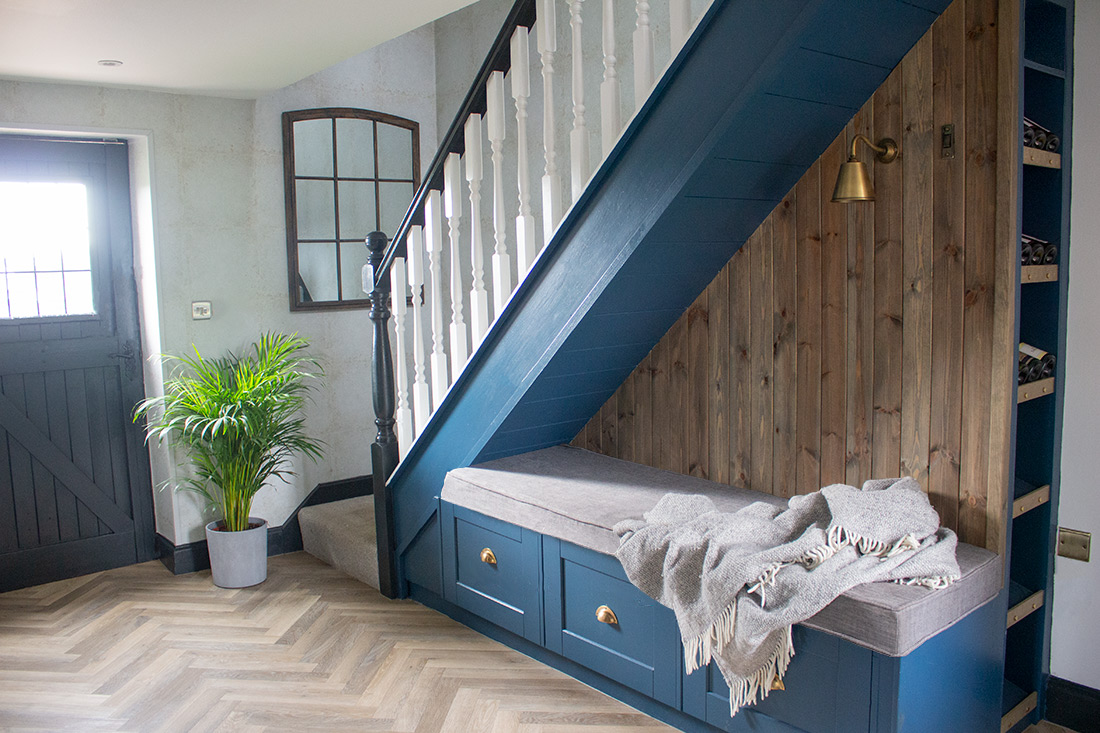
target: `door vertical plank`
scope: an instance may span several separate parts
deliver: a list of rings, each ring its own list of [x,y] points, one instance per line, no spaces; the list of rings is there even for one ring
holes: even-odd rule
[[[53,371],[45,374],[46,400],[50,439],[67,457],[73,457],[70,436],[64,371]],[[77,504],[76,498],[65,485],[55,479],[55,497],[59,538],[63,542],[80,539]]]
[[[822,252],[821,229],[821,166],[818,161],[802,178],[796,186],[797,257],[797,319],[796,323],[797,359],[796,494],[807,494],[820,488],[821,394],[821,321],[822,307],[821,284]]]
[[[749,241],[751,269],[750,275],[751,309],[753,327],[751,352],[752,364],[752,474],[749,488],[768,493],[773,491],[772,455],[774,434],[773,421],[773,277],[772,222],[770,218],[762,223],[753,239]]]
[[[711,284],[709,295],[708,345],[710,361],[709,374],[710,378],[709,443],[709,450],[711,479],[722,484],[731,483],[730,470],[729,432],[730,428],[730,364],[729,287],[731,265],[727,264]]]
[[[856,203],[844,205],[848,215],[846,312],[847,330],[846,379],[847,393],[845,483],[858,486],[871,476],[871,432],[873,420],[874,320],[875,228],[876,204]],[[873,138],[875,117],[881,113],[888,118],[894,114],[900,102],[899,81],[893,73],[876,92],[873,99],[857,112],[850,124],[851,132]],[[888,166],[868,164],[867,169],[878,188],[876,192],[881,201],[889,201],[892,190]],[[869,151],[863,149],[860,155],[867,155]]]
[[[39,545],[48,545],[57,544],[60,540],[57,511],[55,480],[49,469],[38,460],[32,458],[32,471],[35,501],[38,524]],[[45,379],[41,372],[24,374],[25,413],[34,426],[50,438],[47,410]]]
[[[13,552],[19,548],[18,526],[16,520],[15,496],[10,467],[9,442],[9,437],[7,432],[0,427],[0,553]]]
[[[928,488],[932,505],[939,512],[943,525],[957,529],[961,444],[964,281],[964,263],[966,251],[965,224],[965,154],[948,159],[934,153],[932,165],[934,194],[933,207],[933,299],[931,381],[932,394],[937,396],[931,406],[929,473]],[[933,121],[955,124],[955,149],[961,153],[967,149],[965,114],[966,75],[957,73],[964,63],[965,29],[965,3],[953,3],[932,27]]]
[[[709,289],[705,289],[686,313],[687,327],[687,367],[686,436],[686,474],[703,478],[710,478],[709,437],[708,425],[710,389],[709,369],[710,365],[709,346]]]
[[[66,390],[66,400],[70,425],[70,441],[74,465],[90,477],[94,476],[92,457],[92,443],[88,428],[89,415],[87,401],[87,391],[83,370],[70,370],[65,372]],[[99,523],[94,513],[78,500],[77,512],[80,537],[85,538],[95,537],[100,534]]]
[[[846,424],[846,330],[845,311],[847,251],[847,214],[844,205],[831,202],[831,193],[840,165],[847,159],[846,150],[851,131],[845,130],[830,146],[822,157],[821,173],[822,299],[820,395],[821,407],[820,481],[822,485],[843,482],[845,478]]]
[[[750,250],[759,243],[755,233],[730,260],[729,304],[729,330],[731,384],[730,388],[729,431],[730,482],[736,486],[749,487],[752,473],[752,348],[750,267],[751,263]]]
[[[31,549],[39,546],[38,522],[35,498],[32,459],[28,451],[12,437],[8,436],[8,447],[18,543],[19,549]],[[0,381],[0,387],[4,396],[20,408],[25,408],[24,378],[22,374],[5,375]]]
[[[773,220],[772,240],[774,284],[773,295],[773,420],[773,494],[786,498],[796,494],[797,463],[796,458],[797,355],[796,334],[797,308],[796,233],[797,201],[793,189],[780,203],[771,216]]]
[[[902,247],[903,321],[902,339],[903,359],[902,395],[901,474],[916,478],[927,491],[928,472],[930,408],[933,397],[931,390],[932,268],[932,202],[931,185],[933,145],[931,125],[931,37],[926,34],[904,61],[899,70],[905,75],[904,86],[905,129],[901,141],[903,152],[900,162],[905,183],[902,200],[904,231]]]
[[[92,481],[110,496],[114,495],[110,448],[108,441],[101,439],[107,432],[108,428],[106,418],[107,405],[102,372],[103,368],[84,369],[84,376],[89,416],[88,429],[91,437],[92,453]],[[97,521],[97,534],[104,534],[108,529],[103,523]]]
[[[997,22],[996,0],[966,0],[966,86],[966,113],[969,135],[966,151],[966,211],[976,213],[966,218],[966,239],[968,246],[965,260],[966,304],[964,315],[965,350],[963,368],[963,405],[983,406],[963,411],[959,528],[960,540],[980,546],[985,546],[990,411],[989,400],[991,384],[996,222],[992,216],[976,214],[994,210],[996,194],[997,107],[997,75],[989,72],[997,67]]]
[[[635,414],[635,393],[634,388],[635,378],[633,372],[622,384],[613,398],[616,404],[617,457],[623,460],[634,462],[634,442],[633,438],[636,428],[634,420]]]
[[[127,457],[126,434],[126,427],[123,423],[123,415],[129,413],[132,406],[123,405],[120,381],[120,371],[118,367],[109,367],[102,370],[107,408],[106,415],[108,426],[108,433],[111,437],[110,450],[115,502],[121,510],[132,517],[132,500],[129,483],[126,478],[129,474]]]

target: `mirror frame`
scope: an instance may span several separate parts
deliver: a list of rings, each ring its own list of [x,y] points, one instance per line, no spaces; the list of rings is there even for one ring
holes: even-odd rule
[[[364,109],[337,107],[287,111],[282,114],[284,184],[288,279],[290,310],[294,312],[358,309],[370,308],[370,297],[364,293],[360,297],[323,301],[303,301],[300,297],[299,282],[298,232],[294,146],[294,123],[305,120],[328,119],[336,120],[346,118],[373,121],[374,125],[376,173],[374,181],[377,192],[377,146],[378,140],[377,125],[382,124],[404,128],[411,131],[412,149],[413,198],[420,187],[420,155],[419,124],[415,121],[389,114]],[[339,232],[335,232],[337,240],[337,277],[340,282]],[[334,135],[333,142],[333,160],[336,161],[336,139]],[[333,179],[340,180],[334,166]]]

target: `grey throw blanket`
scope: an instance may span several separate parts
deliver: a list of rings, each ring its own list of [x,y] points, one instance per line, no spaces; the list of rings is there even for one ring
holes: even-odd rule
[[[908,478],[867,481],[861,489],[837,483],[809,495],[792,497],[786,508],[756,502],[734,513],[720,513],[706,496],[668,494],[641,520],[625,520],[614,527],[621,540],[617,556],[633,584],[675,612],[685,648],[685,665],[689,673],[715,660],[730,688],[731,714],[767,695],[775,678],[781,680],[794,653],[791,638],[791,625],[810,617],[848,589],[871,581],[895,581],[941,589],[960,577],[955,555],[957,539],[952,531],[939,527],[939,517],[916,481]]]

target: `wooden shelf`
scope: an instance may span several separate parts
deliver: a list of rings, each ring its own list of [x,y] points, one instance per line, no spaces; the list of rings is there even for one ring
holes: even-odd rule
[[[1027,383],[1017,387],[1018,404],[1041,397],[1053,394],[1054,390],[1054,377],[1049,378]]]
[[[1029,511],[1036,508],[1049,501],[1050,495],[1050,485],[1044,485],[1014,500],[1012,507],[1012,517],[1014,519]]]
[[[1052,264],[1050,265],[1029,265],[1021,267],[1021,284],[1037,283],[1044,282],[1054,282],[1058,280],[1058,264]]]
[[[1028,165],[1057,169],[1061,168],[1061,156],[1060,154],[1025,146],[1023,149],[1023,164]]]
[[[1044,590],[1033,591],[1022,585],[1010,580],[1009,601],[1006,623],[1006,630],[1042,607],[1044,603]]]
[[[1010,706],[1004,714],[1001,723],[1001,733],[1007,733],[1037,707],[1037,692],[1032,691],[1029,695],[1009,681],[1005,680],[1004,684],[1002,701],[1004,706]]]

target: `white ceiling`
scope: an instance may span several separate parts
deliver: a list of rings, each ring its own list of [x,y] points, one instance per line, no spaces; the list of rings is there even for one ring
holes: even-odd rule
[[[122,86],[248,98],[285,86],[473,2],[465,0],[0,0],[0,78]],[[123,65],[109,68],[96,64],[101,59],[121,60]]]

